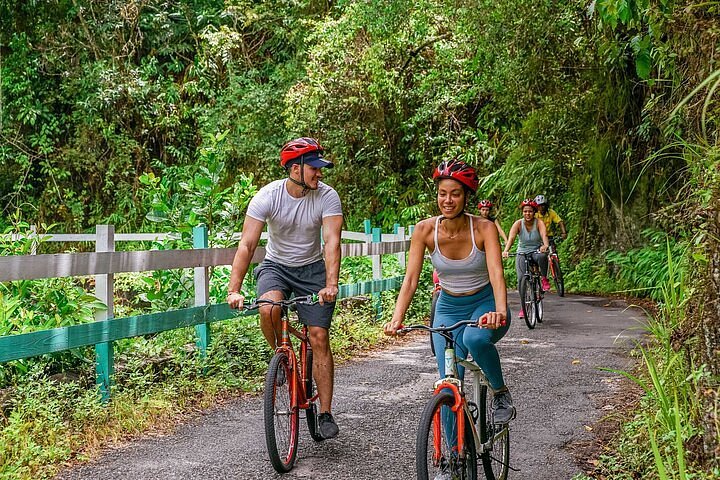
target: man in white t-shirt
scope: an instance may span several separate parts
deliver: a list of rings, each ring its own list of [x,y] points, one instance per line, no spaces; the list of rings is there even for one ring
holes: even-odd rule
[[[288,172],[288,178],[274,181],[260,189],[249,204],[238,249],[234,258],[228,289],[228,302],[231,308],[241,308],[244,301],[241,286],[265,225],[269,226],[265,260],[254,269],[258,297],[278,301],[293,295],[318,294],[319,305],[297,305],[298,316],[308,327],[313,354],[313,370],[317,385],[320,403],[319,427],[321,435],[327,439],[335,437],[339,431],[331,413],[334,376],[334,364],[329,339],[329,329],[337,295],[340,260],[340,242],[343,219],[340,199],[336,191],[322,182],[322,167],[333,168],[333,163],[323,158],[323,148],[315,139],[302,137],[286,143],[281,150],[281,164]],[[273,350],[278,343],[281,327],[279,309],[260,308],[261,330]],[[324,246],[321,245],[321,230]]]

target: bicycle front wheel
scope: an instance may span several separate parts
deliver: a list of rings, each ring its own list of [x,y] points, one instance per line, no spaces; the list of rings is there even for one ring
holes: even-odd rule
[[[264,403],[264,420],[266,444],[270,460],[276,471],[280,473],[288,473],[293,467],[297,456],[299,419],[298,409],[292,406],[292,386],[291,375],[295,375],[290,367],[287,354],[281,352],[275,354],[270,362],[265,382]]]
[[[324,439],[320,433],[317,418],[317,407],[316,403],[311,401],[307,410],[306,408],[306,418],[309,431],[312,439],[317,442],[323,441]],[[308,347],[305,360],[305,388],[307,399],[310,400],[315,394],[315,383],[312,374],[312,367],[313,357],[312,350]]]
[[[477,457],[471,422],[463,409],[462,413],[465,423],[464,447],[463,452],[457,452],[457,419],[451,408],[454,403],[454,395],[448,391],[443,391],[431,398],[422,413],[416,441],[416,467],[418,480],[431,480],[437,478],[448,478],[464,480],[477,480]]]
[[[534,278],[533,285],[534,309],[536,322],[542,323],[544,311],[543,306],[543,299],[544,293],[542,289],[542,285],[539,276]]]
[[[560,297],[564,297],[565,292],[564,287],[563,275],[560,266],[559,261],[557,257],[553,256],[551,258],[553,277],[557,292]]]
[[[509,450],[510,446],[509,437],[509,428],[507,424],[494,424],[492,417],[492,400],[488,392],[488,386],[482,385],[480,391],[480,397],[478,401],[479,409],[479,434],[482,445],[480,449],[480,457],[482,461],[483,469],[488,480],[506,480],[508,475],[509,466]]]
[[[529,329],[534,329],[536,325],[537,316],[536,318],[535,300],[531,282],[528,277],[525,276],[520,279],[519,291],[521,300],[521,307],[525,322]]]

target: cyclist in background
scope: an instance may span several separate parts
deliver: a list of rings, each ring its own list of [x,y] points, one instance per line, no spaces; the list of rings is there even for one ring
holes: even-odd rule
[[[538,207],[538,212],[534,215],[538,218],[542,220],[545,225],[547,230],[547,234],[551,239],[559,233],[561,233],[562,239],[566,239],[567,235],[565,224],[555,210],[551,209],[548,201],[544,195],[537,195],[534,200]],[[558,226],[560,230],[558,233]]]
[[[483,221],[465,211],[470,196],[478,189],[478,178],[474,168],[459,160],[449,160],[441,162],[433,174],[437,187],[437,201],[441,214],[419,222],[413,232],[406,272],[391,321],[385,324],[384,332],[394,336],[402,324],[417,287],[426,250],[430,252],[430,258],[439,278],[440,292],[436,305],[433,326],[443,325],[449,327],[462,320],[477,319],[478,327],[461,327],[455,331],[456,356],[467,359],[468,351],[485,372],[494,393],[493,400],[494,421],[498,423],[507,423],[516,415],[510,394],[503,378],[499,355],[495,345],[508,331],[510,322],[497,228],[492,223]],[[433,334],[432,340],[441,379],[445,376],[444,349],[446,340],[439,334]],[[462,377],[464,370],[461,366],[458,373]]]
[[[530,199],[526,199],[521,202],[520,206],[523,217],[515,222],[511,228],[509,234],[509,239],[502,253],[503,258],[508,258],[510,249],[514,242],[516,235],[519,239],[517,253],[527,253],[540,251],[532,254],[533,260],[540,266],[542,288],[546,291],[550,290],[550,284],[547,278],[548,266],[548,258],[546,253],[549,247],[549,241],[547,235],[545,224],[535,216],[538,210],[537,206],[534,200]],[[516,256],[516,269],[518,282],[525,273],[525,263],[521,256]],[[523,313],[521,309],[519,317],[523,318]]]
[[[496,217],[491,217],[490,212],[493,205],[491,201],[486,199],[482,199],[478,204],[479,213],[481,217],[489,220],[494,223],[499,233],[503,240],[504,244],[507,244],[508,239],[505,233]]]
[[[281,165],[287,170],[288,178],[276,180],[261,188],[249,203],[243,226],[242,236],[232,265],[227,301],[231,308],[242,308],[244,302],[241,287],[266,222],[268,226],[268,239],[265,258],[254,270],[258,297],[277,301],[289,298],[292,294],[299,296],[317,293],[320,302],[316,305],[297,305],[298,318],[308,326],[310,341],[313,352],[313,369],[320,401],[319,430],[324,439],[336,437],[339,431],[331,413],[334,373],[334,364],[329,339],[329,329],[337,295],[341,252],[340,243],[343,218],[340,199],[335,190],[322,182],[322,168],[332,168],[334,164],[322,157],[323,148],[315,139],[303,137],[288,142],[280,149]],[[260,307],[261,330],[272,349],[276,348],[281,330],[280,308]],[[325,246],[321,246],[321,231]]]

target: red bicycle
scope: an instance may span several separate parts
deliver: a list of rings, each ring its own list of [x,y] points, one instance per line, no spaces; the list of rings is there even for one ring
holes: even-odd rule
[[[565,292],[564,287],[563,273],[561,272],[559,257],[557,253],[557,248],[556,243],[561,240],[555,240],[554,237],[550,237],[550,247],[548,251],[549,259],[549,272],[553,279],[557,292],[560,297],[564,297]]]
[[[270,362],[266,376],[263,407],[266,444],[270,460],[275,470],[280,473],[288,473],[293,467],[298,453],[300,411],[304,410],[311,437],[317,442],[324,440],[319,431],[317,409],[316,403],[318,399],[312,373],[313,356],[306,325],[299,331],[290,326],[288,311],[297,304],[306,304],[311,305],[317,303],[317,295],[308,295],[280,301],[265,299],[257,299],[243,308],[247,310],[254,310],[263,305],[271,305],[271,308],[281,308],[281,334],[280,341]],[[290,339],[291,334],[300,340],[298,355],[296,353]]]

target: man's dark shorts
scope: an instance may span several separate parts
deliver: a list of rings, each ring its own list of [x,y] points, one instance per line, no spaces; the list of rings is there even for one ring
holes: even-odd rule
[[[293,294],[297,296],[316,294],[325,287],[326,273],[324,260],[300,267],[290,267],[266,260],[255,267],[254,274],[257,284],[257,294],[258,298],[270,291],[281,291],[287,299]],[[335,304],[330,303],[311,305],[298,304],[297,309],[299,320],[309,326],[318,326],[329,329]]]

